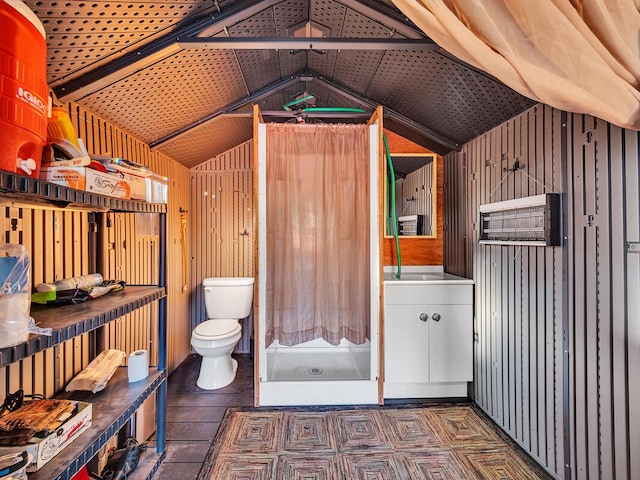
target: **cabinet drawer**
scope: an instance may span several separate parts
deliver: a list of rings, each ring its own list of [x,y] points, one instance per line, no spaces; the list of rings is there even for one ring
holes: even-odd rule
[[[399,282],[384,285],[384,300],[386,305],[402,304],[406,305],[435,303],[440,304],[473,304],[473,284],[408,284]]]

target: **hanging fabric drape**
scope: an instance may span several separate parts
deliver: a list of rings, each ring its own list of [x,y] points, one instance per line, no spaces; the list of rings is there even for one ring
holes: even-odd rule
[[[275,340],[284,345],[293,345],[319,338],[337,346],[343,338],[355,344],[363,344],[368,337],[370,320],[369,279],[369,192],[368,127],[364,125],[323,125],[267,124],[267,177],[266,184],[267,224],[266,341],[268,346]]]
[[[639,0],[392,0],[397,7],[442,48],[464,61],[489,73],[521,94],[560,109],[580,113],[588,113],[625,128],[640,129],[640,17]]]

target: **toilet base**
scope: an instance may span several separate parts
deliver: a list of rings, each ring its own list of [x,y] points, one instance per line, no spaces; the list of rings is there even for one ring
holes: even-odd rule
[[[218,357],[202,357],[202,362],[199,375],[197,382],[197,386],[206,390],[213,390],[222,388],[232,383],[235,378],[238,362],[229,355]]]

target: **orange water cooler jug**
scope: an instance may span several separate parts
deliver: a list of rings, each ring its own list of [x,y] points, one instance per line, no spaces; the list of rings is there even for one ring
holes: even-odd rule
[[[48,87],[46,81],[46,41],[44,27],[35,14],[20,0],[0,0],[0,169],[38,178],[43,148],[46,141],[48,109]]]

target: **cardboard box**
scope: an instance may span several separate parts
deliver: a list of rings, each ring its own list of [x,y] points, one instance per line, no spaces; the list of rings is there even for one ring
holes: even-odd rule
[[[106,195],[126,199],[131,199],[131,187],[127,181],[119,175],[100,172],[100,171],[84,167],[47,167],[40,170],[40,179],[53,183],[80,190],[89,191],[98,194]]]
[[[65,422],[54,432],[43,438],[34,438],[31,443],[22,446],[0,447],[0,456],[11,453],[26,451],[32,456],[32,461],[27,467],[27,472],[34,472],[41,468],[83,432],[91,426],[92,422],[92,404],[84,402],[77,402],[78,408],[75,414]]]
[[[130,189],[130,199],[137,200],[146,201],[146,181],[144,177],[135,175],[125,172],[117,172],[112,175],[118,176],[129,185]]]

